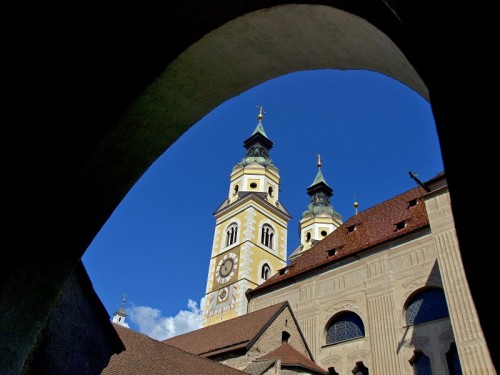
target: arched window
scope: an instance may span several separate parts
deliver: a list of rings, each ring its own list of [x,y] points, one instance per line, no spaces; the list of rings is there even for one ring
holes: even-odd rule
[[[430,361],[428,357],[420,351],[416,352],[415,351],[415,355],[410,361],[410,362],[413,368],[413,371],[414,375],[432,375],[432,373]]]
[[[271,186],[269,186],[268,191],[269,196],[272,197],[273,197],[274,193],[274,188]]]
[[[462,375],[462,371],[460,362],[456,345],[455,343],[452,343],[449,350],[446,354],[447,363],[450,375]]]
[[[286,331],[282,331],[282,342],[288,342],[290,337],[290,333],[289,333]]]
[[[449,316],[447,304],[443,290],[435,288],[433,289],[428,289],[414,295],[409,302],[406,309],[406,325],[412,325],[434,320]]]
[[[333,344],[354,339],[365,336],[364,326],[362,321],[360,317],[354,313],[350,312],[346,312],[338,315],[332,320],[330,325],[327,330],[326,340],[326,344]]]
[[[273,249],[274,233],[274,232],[271,226],[267,224],[262,225],[261,238],[261,243],[269,248]]]
[[[262,266],[261,273],[261,277],[263,280],[267,280],[271,275],[271,271],[270,266],[266,263]]]
[[[235,243],[236,243],[237,239],[238,230],[238,226],[236,223],[232,223],[227,229],[226,234],[226,246],[229,246]]]
[[[352,372],[355,375],[368,375],[369,373],[368,368],[365,367],[363,363],[364,362],[357,362],[355,367]]]

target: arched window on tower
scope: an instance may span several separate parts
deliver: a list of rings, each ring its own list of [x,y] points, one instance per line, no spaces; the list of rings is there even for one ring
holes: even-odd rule
[[[266,263],[262,266],[261,273],[261,277],[263,280],[267,280],[271,275],[271,271],[270,266]]]
[[[270,225],[266,224],[265,223],[262,227],[261,236],[261,243],[271,249],[273,249],[274,234],[274,230],[273,229]]]
[[[310,242],[311,238],[311,233],[309,232],[307,232],[305,237],[305,241],[308,242]]]
[[[365,336],[364,326],[362,321],[360,317],[356,314],[352,312],[343,312],[334,317],[331,321],[327,329],[326,340],[326,345],[334,344],[351,340]]]
[[[238,230],[238,226],[236,223],[232,223],[227,229],[226,234],[226,247],[236,243],[237,239]]]

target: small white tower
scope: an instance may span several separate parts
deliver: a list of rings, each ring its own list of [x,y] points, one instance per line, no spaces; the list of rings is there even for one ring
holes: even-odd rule
[[[122,299],[122,302],[120,307],[113,315],[112,322],[125,326],[126,326],[125,321],[125,319],[127,315],[124,308],[125,300],[125,294]]]

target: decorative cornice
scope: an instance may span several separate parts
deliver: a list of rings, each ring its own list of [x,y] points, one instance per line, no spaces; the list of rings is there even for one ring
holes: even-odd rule
[[[334,304],[330,306],[325,309],[325,312],[332,314],[336,313],[336,312],[345,310],[354,311],[360,313],[360,310],[356,303],[356,300],[345,300]],[[325,316],[325,322],[331,318],[331,316],[327,316],[326,318]]]
[[[320,363],[321,363],[322,367],[331,367],[332,363],[334,365],[340,365],[341,363],[342,357],[337,355],[331,355],[333,356],[328,356],[322,359]]]
[[[351,353],[347,356],[347,358],[353,361],[360,360],[365,360],[370,357],[370,351],[364,350],[358,350]]]

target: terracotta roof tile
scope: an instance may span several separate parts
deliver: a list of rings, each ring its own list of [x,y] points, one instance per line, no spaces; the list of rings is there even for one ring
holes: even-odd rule
[[[245,347],[259,336],[270,321],[280,313],[288,304],[288,302],[284,302],[243,315],[239,317],[228,320],[164,340],[163,342],[194,354],[208,356]]]
[[[197,356],[177,348],[153,339],[145,335],[119,325],[115,323],[112,323],[126,348],[123,352],[112,356],[107,367],[103,370],[102,375],[176,375],[180,374],[187,375],[196,375],[208,373],[222,375],[240,375],[247,374],[241,371],[202,357]]]
[[[251,375],[261,375],[263,374],[272,367],[276,363],[276,359],[269,359],[271,360],[254,361],[248,364],[248,366],[243,370],[247,373]]]
[[[299,352],[295,349],[287,342],[283,342],[277,349],[264,355],[258,358],[261,360],[266,360],[280,358],[281,360],[281,367],[301,367],[306,369],[311,370],[319,374],[328,374],[328,372],[320,367],[314,362]]]
[[[309,250],[297,258],[293,262],[259,286],[248,293],[254,295],[268,288],[284,281],[306,273],[320,267],[334,263],[353,255],[406,235],[414,231],[422,229],[428,226],[429,222],[423,197],[427,194],[423,188],[417,187],[363,211],[353,216]]]

